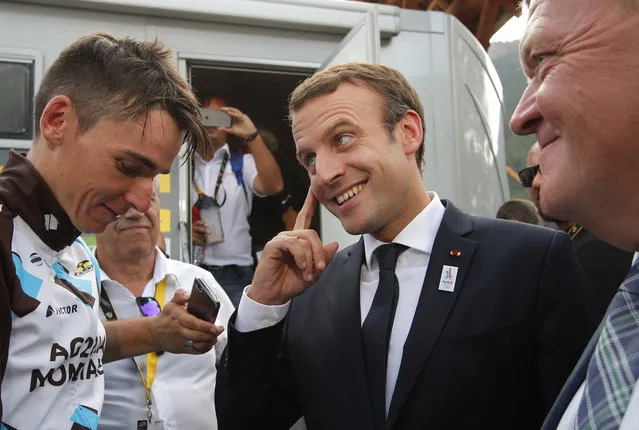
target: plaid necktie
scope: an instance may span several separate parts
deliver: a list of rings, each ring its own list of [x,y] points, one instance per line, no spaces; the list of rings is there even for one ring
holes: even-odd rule
[[[631,269],[612,301],[606,314],[603,328],[588,367],[584,395],[579,405],[577,417],[573,426],[574,430],[593,429],[616,429],[620,426],[631,396],[635,383],[639,377],[639,263],[636,263]]]

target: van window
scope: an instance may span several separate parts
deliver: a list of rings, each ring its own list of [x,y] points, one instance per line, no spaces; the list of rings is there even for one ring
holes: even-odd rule
[[[34,93],[34,62],[4,60],[0,59],[0,93],[3,97],[0,97],[0,139],[32,140],[33,135],[33,122],[32,117]]]

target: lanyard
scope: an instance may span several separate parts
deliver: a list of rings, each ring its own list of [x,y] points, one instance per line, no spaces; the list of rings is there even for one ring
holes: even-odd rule
[[[147,403],[147,413],[149,422],[151,422],[152,415],[151,410],[151,395],[150,390],[156,375],[158,358],[157,353],[154,351],[146,354],[146,382],[136,361],[136,366],[145,387],[145,391]],[[166,290],[166,277],[156,285],[155,297],[159,304],[161,309],[164,307],[164,303]]]
[[[229,158],[228,152],[225,152],[224,157],[221,164],[220,169],[217,180],[213,196],[216,201],[217,199],[218,192],[221,185],[226,166],[228,162]],[[204,194],[193,178],[193,184],[198,195]],[[193,165],[193,176],[195,169]]]
[[[152,419],[151,398],[151,394],[150,390],[156,375],[158,357],[156,352],[151,352],[146,354],[146,379],[144,376],[137,362],[133,356],[132,359],[137,369],[145,389],[145,394],[147,405],[147,417],[150,424]],[[108,321],[118,320],[117,315],[104,286],[101,287],[101,294],[100,305],[103,312]],[[166,294],[166,277],[156,285],[155,298],[158,302],[161,308],[163,308]]]

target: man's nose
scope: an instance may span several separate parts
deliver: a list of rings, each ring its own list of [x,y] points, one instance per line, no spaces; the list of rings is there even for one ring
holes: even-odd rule
[[[541,113],[539,112],[536,101],[537,85],[534,81],[531,81],[524,92],[511,118],[510,125],[511,130],[516,134],[521,135],[527,135],[536,133],[537,128],[542,119]]]
[[[134,182],[133,186],[130,189],[125,195],[125,200],[133,209],[142,214],[148,210],[150,206],[153,187],[153,178],[137,178]]]
[[[344,164],[341,162],[340,157],[334,154],[326,153],[328,154],[317,154],[315,162],[315,173],[314,175],[319,184],[324,185],[329,185],[335,182],[339,178],[344,175],[345,169]]]

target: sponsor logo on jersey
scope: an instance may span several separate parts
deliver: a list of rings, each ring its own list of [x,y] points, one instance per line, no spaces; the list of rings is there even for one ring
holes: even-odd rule
[[[42,266],[43,264],[43,260],[38,254],[34,252],[35,253],[30,254],[30,259],[31,263],[37,266]]]
[[[67,315],[75,313],[77,313],[78,309],[77,303],[72,305],[62,306],[55,308],[53,308],[50,304],[48,307],[46,312],[46,316],[47,318],[53,315]]]
[[[32,369],[30,386],[29,393],[48,384],[57,387],[69,382],[73,382],[79,380],[86,380],[100,376],[104,374],[102,358],[106,341],[106,336],[97,336],[95,337],[77,337],[71,340],[68,346],[64,346],[54,342],[51,347],[49,361],[53,363],[57,361],[61,358],[62,362],[60,365],[46,369]]]
[[[94,270],[94,266],[90,260],[84,260],[78,264],[74,273],[75,276],[78,277],[83,275],[93,270]]]

